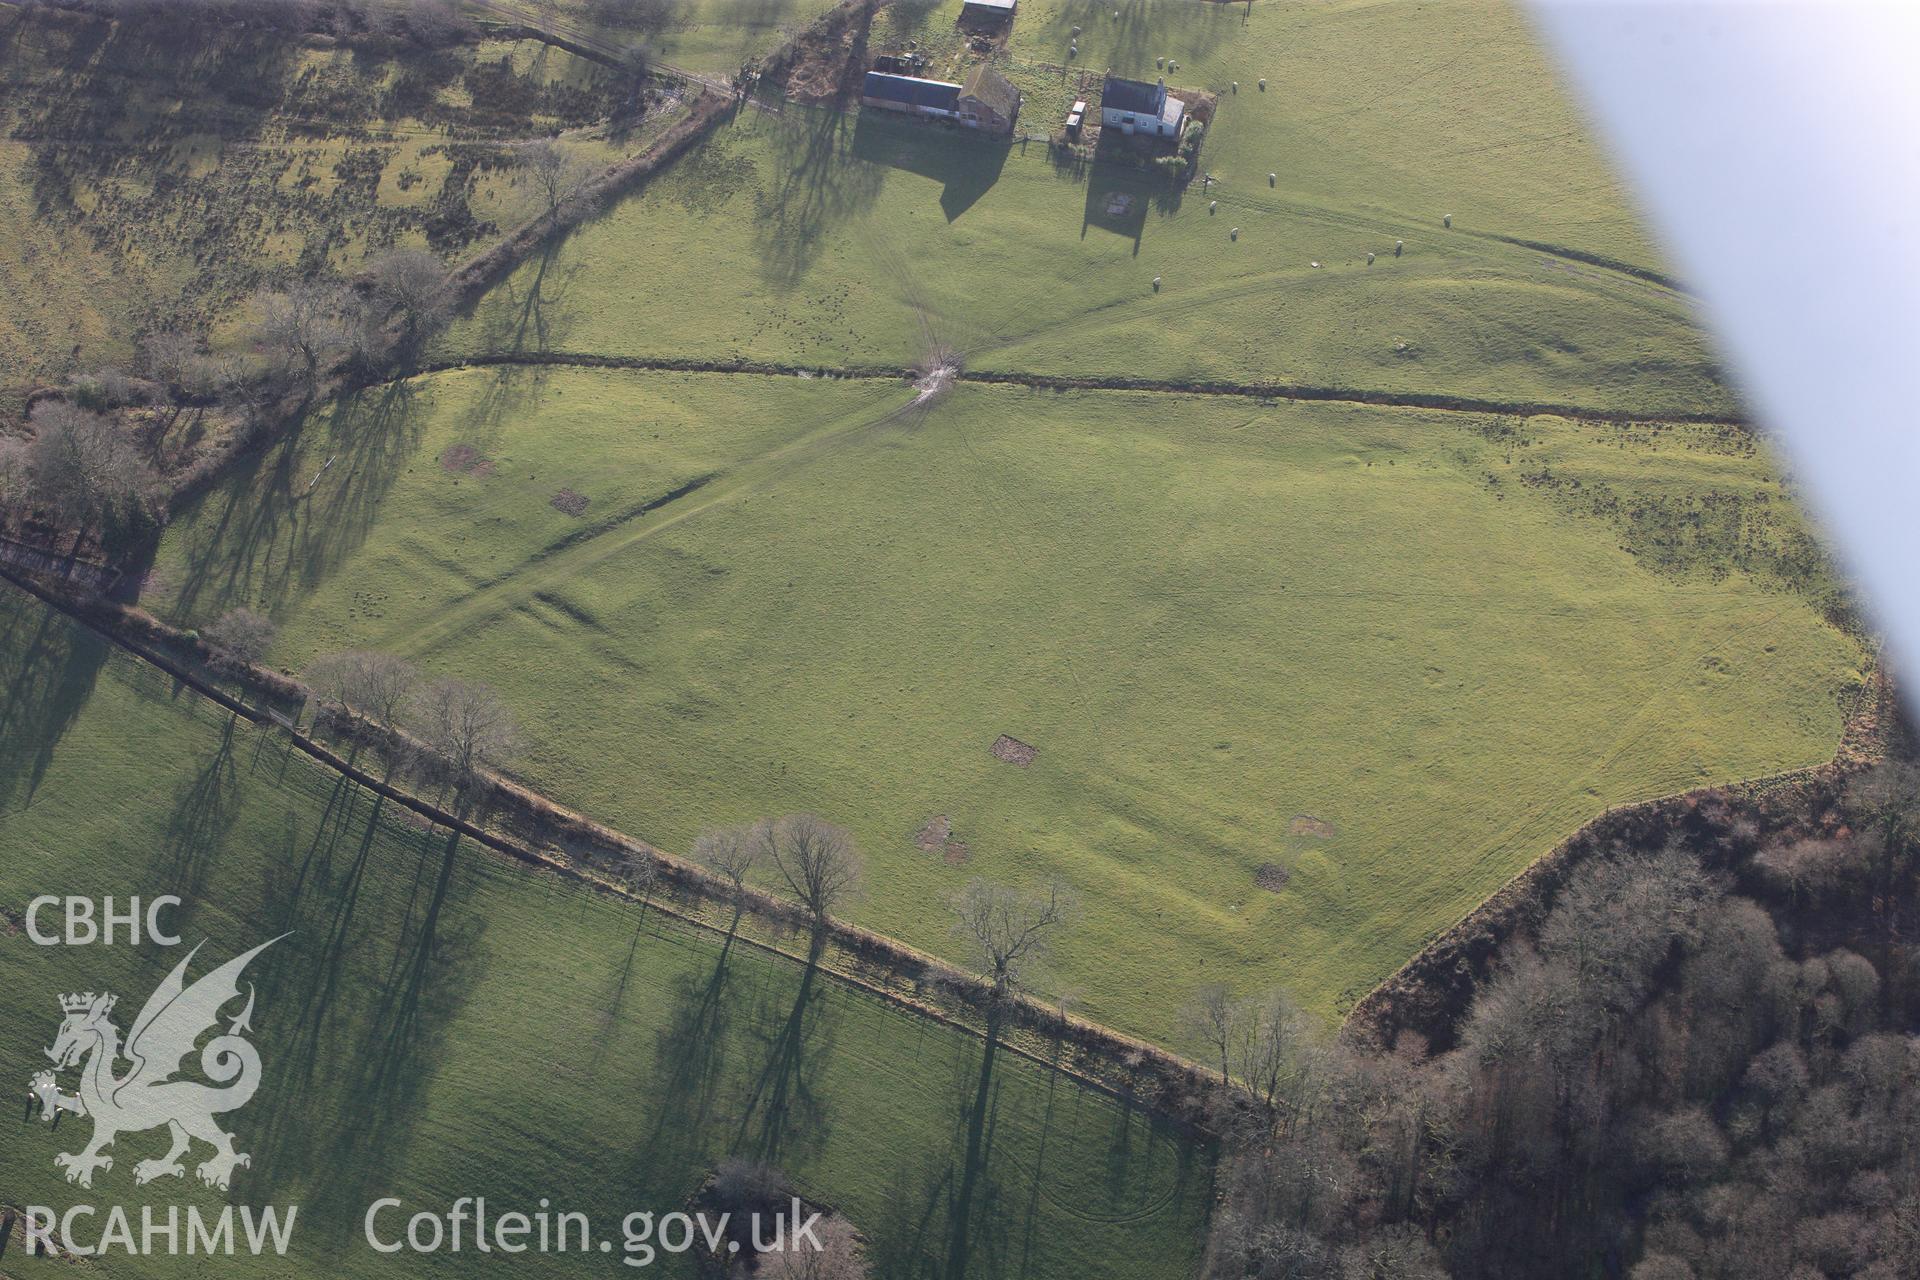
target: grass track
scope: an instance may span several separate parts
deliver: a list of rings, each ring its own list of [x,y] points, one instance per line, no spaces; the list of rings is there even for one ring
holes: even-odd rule
[[[534,730],[527,774],[564,801],[671,848],[713,823],[808,807],[852,824],[877,873],[859,920],[938,953],[949,947],[941,896],[968,876],[1071,882],[1087,906],[1058,978],[1096,1018],[1165,1040],[1185,990],[1204,973],[1247,986],[1279,980],[1326,1012],[1365,989],[1544,849],[1606,805],[1821,760],[1831,751],[1858,650],[1764,562],[1736,560],[1740,547],[1803,537],[1765,458],[1737,430],[1639,428],[1144,393],[1053,392],[968,384],[917,410],[904,383],[552,368],[492,368],[428,376],[380,416],[371,402],[338,412],[207,499],[168,533],[150,600],[188,620],[245,600],[270,608],[286,627],[276,659],[293,666],[326,649],[375,644],[496,681]],[[943,813],[969,848],[962,868],[915,848],[914,832]],[[461,442],[496,460],[490,476],[451,474],[435,461]],[[1041,748],[1031,770],[1000,764],[985,749],[1002,732]],[[716,478],[648,515],[593,525],[706,475]],[[545,505],[562,483],[593,497],[584,521]],[[326,455],[358,459],[300,495]],[[1255,887],[1264,864],[1287,869],[1284,892]],[[1301,814],[1333,824],[1331,839],[1293,832]]]

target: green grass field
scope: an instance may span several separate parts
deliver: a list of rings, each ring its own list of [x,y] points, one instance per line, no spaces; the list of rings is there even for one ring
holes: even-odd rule
[[[1166,1041],[1188,989],[1215,977],[1245,988],[1281,982],[1322,1013],[1366,989],[1557,840],[1610,804],[1815,762],[1831,754],[1859,648],[1822,619],[1805,567],[1805,536],[1768,462],[1742,433],[1702,428],[1629,431],[1556,422],[1135,393],[1057,393],[968,385],[921,409],[899,383],[546,369],[444,373],[331,414],[170,528],[146,598],[164,613],[194,621],[244,601],[269,609],[285,627],[272,659],[295,668],[323,650],[370,645],[495,682],[531,728],[525,775],[568,804],[674,849],[708,825],[809,808],[853,827],[874,871],[858,920],[939,953],[949,948],[943,895],[969,877],[1071,883],[1085,905],[1056,977],[1095,1018]],[[920,827],[944,814],[969,852],[959,867],[915,846]],[[988,753],[1001,733],[1039,748],[1026,770]],[[580,518],[548,504],[563,487],[591,499]]]
[[[441,1213],[461,1194],[532,1211],[542,1195],[590,1217],[608,1235],[630,1210],[675,1211],[722,1155],[771,1152],[809,1197],[839,1208],[868,1236],[877,1276],[934,1276],[947,1261],[980,1064],[980,1043],[821,978],[805,988],[798,966],[701,933],[402,823],[384,806],[11,589],[0,589],[0,906],[0,1071],[15,1099],[60,1024],[60,992],[114,990],[123,1032],[178,951],[31,946],[18,927],[33,894],[183,895],[183,936],[220,961],[286,929],[294,933],[256,962],[257,1030],[267,1075],[251,1106],[227,1118],[254,1162],[234,1183],[235,1202],[302,1206],[288,1259],[219,1261],[223,1275],[469,1274],[490,1261],[474,1253],[384,1258],[359,1242],[365,1206],[387,1194]],[[966,1252],[969,1275],[1173,1278],[1192,1274],[1210,1196],[1210,1155],[1149,1118],[1005,1052],[994,1063]],[[115,1166],[85,1192],[61,1182],[51,1158],[86,1141],[85,1122],[69,1117],[57,1132],[11,1120],[0,1153],[0,1204],[125,1204],[224,1204],[193,1181],[134,1188],[132,1164],[163,1149],[160,1134],[122,1136]],[[87,1274],[184,1277],[206,1267],[195,1259],[105,1259]],[[610,1273],[619,1259],[575,1255],[516,1258],[519,1274]]]
[[[1162,178],[1111,164],[1064,163],[1040,140],[1007,146],[870,113],[748,112],[653,185],[525,268],[447,339],[454,353],[547,349],[647,356],[736,356],[825,365],[915,361],[943,344],[975,368],[1061,374],[1270,381],[1658,412],[1731,412],[1732,404],[1683,294],[1593,258],[1658,272],[1622,198],[1515,15],[1496,5],[1273,6],[1210,5],[1122,5],[1181,62],[1171,81],[1221,95],[1201,165],[1219,181],[1176,191]],[[1022,129],[1040,136],[1057,130],[1049,29],[1088,14],[1039,4],[1016,21],[1009,71],[1029,92]],[[573,281],[536,335],[519,323],[526,298],[557,271]],[[938,42],[947,6],[878,36]],[[1152,77],[1152,45],[1111,53],[1116,67]],[[1099,68],[1106,57],[1086,44],[1076,65]]]
[[[603,42],[640,48],[653,59],[693,73],[733,76],[746,61],[767,54],[788,35],[831,9],[838,0],[504,0],[482,6],[487,12],[517,12],[531,24],[566,35],[583,34]]]

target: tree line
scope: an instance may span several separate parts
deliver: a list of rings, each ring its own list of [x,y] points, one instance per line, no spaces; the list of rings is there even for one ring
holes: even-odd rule
[[[1707,847],[1616,848],[1577,871],[1533,936],[1515,940],[1470,1005],[1451,1050],[1428,1058],[1416,1044],[1385,1052],[1326,1042],[1277,995],[1235,1002],[1217,987],[1197,994],[1188,1025],[1231,1088],[1220,1109],[1230,1148],[1208,1264],[1211,1280],[1412,1280],[1429,1277],[1625,1276],[1635,1280],[1728,1280],[1920,1276],[1920,957],[1914,945],[1920,769],[1892,762],[1859,774],[1797,822],[1770,828],[1733,809]]]

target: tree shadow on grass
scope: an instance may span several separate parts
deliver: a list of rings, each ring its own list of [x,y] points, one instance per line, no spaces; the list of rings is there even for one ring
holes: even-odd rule
[[[639,1156],[638,1179],[648,1185],[665,1185],[685,1170],[698,1166],[709,1147],[713,1128],[720,1120],[736,1003],[744,997],[730,970],[732,939],[727,940],[709,973],[688,972],[675,980],[670,1015],[656,1035],[653,1064],[645,1079],[655,1112],[653,1124]]]
[[[744,1082],[729,1153],[774,1165],[798,1162],[827,1143],[831,1130],[827,1102],[819,1087],[819,1074],[832,1057],[837,1010],[819,970],[817,946],[801,971],[793,999],[783,1015],[779,1012],[779,992],[770,989],[765,995],[753,1030],[761,1045],[763,1066],[750,1083]]]
[[[945,1146],[909,1157],[890,1181],[891,1194],[877,1221],[869,1227],[869,1255],[877,1275],[925,1278],[1004,1275],[1015,1224],[1007,1210],[1008,1192],[994,1148],[999,1111],[1001,1049],[993,1042],[981,1042],[955,1054],[946,1096],[952,1123]]]
[[[1194,1183],[1208,1151],[1202,1140],[1165,1118],[1128,1103],[1111,1108],[1064,1075],[1049,1071],[1042,1095],[1025,1093],[1027,1068],[1004,1047],[982,1042],[956,1052],[947,1094],[954,1124],[939,1150],[915,1153],[901,1161],[886,1204],[868,1230],[874,1274],[940,1280],[1048,1275],[1053,1273],[1098,1274],[1097,1264],[1077,1253],[1106,1224],[1124,1231],[1168,1208],[1207,1202]]]
[[[308,895],[301,918],[312,923],[294,935],[275,980],[286,996],[275,1016],[275,1059],[263,1096],[275,1099],[256,1166],[267,1195],[296,1189],[318,1218],[356,1222],[368,1199],[404,1163],[421,1099],[443,1054],[446,1029],[484,973],[483,919],[466,908],[472,887],[455,832],[408,837],[420,856],[414,896],[401,913],[368,886],[372,877],[388,888],[398,887],[385,853],[406,847],[375,805],[350,866]]]
[[[53,760],[58,745],[89,700],[109,650],[108,642],[8,583],[0,582],[0,763],[0,811],[30,802]]]
[[[871,207],[885,181],[885,168],[854,158],[849,145],[858,126],[850,125],[845,113],[790,104],[780,117],[755,122],[770,136],[774,177],[761,194],[756,220],[763,278],[782,291],[797,286],[813,265],[834,230]]]
[[[524,441],[524,426],[546,402],[555,371],[548,365],[521,366],[504,365],[489,371],[476,371],[473,376],[486,379],[470,407],[461,414],[454,434],[460,443],[471,446],[482,455],[489,454],[502,440],[519,430]]]
[[[346,394],[311,412],[301,428],[279,445],[241,464],[227,481],[200,502],[185,539],[186,564],[173,605],[183,617],[205,618],[242,604],[274,611],[296,592],[320,584],[363,543],[395,481],[418,450],[422,433],[415,383],[404,381]]]
[[[214,751],[196,767],[192,776],[178,788],[155,856],[151,882],[184,899],[182,923],[192,920],[194,906],[202,899],[210,867],[218,857],[240,809],[240,779],[236,759],[237,739],[245,736],[238,713],[228,712]]]
[[[513,355],[545,352],[563,345],[573,319],[566,309],[566,298],[582,268],[578,261],[559,261],[567,233],[548,236],[528,264],[510,273],[473,304],[481,348],[490,353]]]
[[[1120,76],[1154,80],[1153,59],[1163,55],[1186,61],[1198,61],[1206,56],[1224,39],[1244,26],[1239,3],[1194,4],[1187,0],[1065,0],[1051,14],[1046,40],[1056,47],[1064,48],[1074,27],[1082,27],[1095,36],[1103,49],[1111,49],[1111,69]]]

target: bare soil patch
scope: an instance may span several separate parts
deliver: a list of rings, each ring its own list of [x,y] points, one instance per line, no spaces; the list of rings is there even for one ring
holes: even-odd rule
[[[22,932],[23,924],[22,918],[9,907],[0,906],[0,934],[8,937],[17,936]]]
[[[1303,813],[1294,815],[1288,825],[1288,833],[1293,836],[1308,836],[1323,839],[1333,838],[1337,832],[1334,823]]]
[[[591,500],[586,496],[568,488],[563,488],[554,494],[550,501],[550,505],[568,515],[576,517],[584,516]]]
[[[1262,889],[1271,892],[1279,892],[1287,886],[1291,874],[1288,868],[1278,863],[1268,862],[1260,865],[1255,872],[1255,882]]]
[[[1037,756],[1037,748],[1003,734],[992,744],[991,751],[996,758],[1023,768],[1028,767]]]
[[[483,478],[494,473],[495,463],[473,446],[462,443],[449,446],[440,457],[440,462],[444,470],[450,473],[470,475]]]
[[[969,858],[969,849],[966,843],[953,837],[951,819],[946,815],[936,815],[928,820],[915,835],[915,846],[924,852],[941,854],[946,864],[950,866],[963,865]]]

